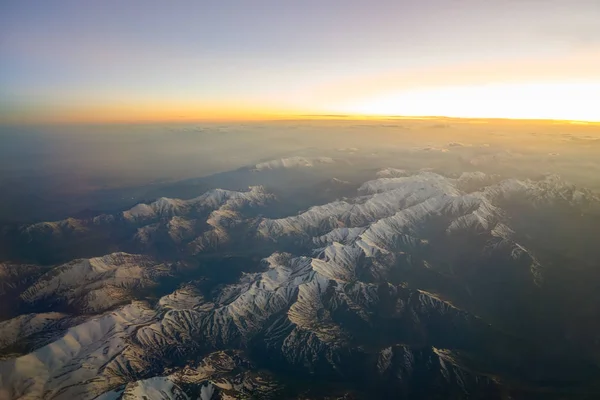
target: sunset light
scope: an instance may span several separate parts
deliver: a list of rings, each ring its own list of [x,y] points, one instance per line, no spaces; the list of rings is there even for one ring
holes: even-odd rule
[[[0,0],[0,400],[391,400],[600,400],[600,0],[177,0]]]
[[[365,1],[291,4],[262,0],[255,5],[245,5],[233,13],[227,7],[188,1],[176,8],[155,1],[144,13],[135,5],[119,6],[119,13],[103,2],[86,5],[64,1],[53,4],[40,3],[34,17],[25,5],[11,5],[0,16],[0,124],[236,120],[299,118],[309,115],[379,116],[383,115],[547,119],[600,121],[600,49],[597,1],[581,0],[577,7],[567,6],[566,0],[553,0],[540,7],[536,1],[502,2],[427,0],[417,5],[385,0],[375,5]]]
[[[366,99],[340,107],[338,111],[353,114],[373,115],[438,116],[475,118],[547,119],[583,121],[600,121],[600,82],[587,82],[583,83],[542,83],[520,84],[496,84],[455,87],[447,87],[405,91],[395,94]]]

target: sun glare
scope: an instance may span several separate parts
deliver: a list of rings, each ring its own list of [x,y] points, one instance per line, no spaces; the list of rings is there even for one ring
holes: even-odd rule
[[[474,86],[450,87],[431,89],[414,90],[362,100],[347,105],[338,111],[347,113],[371,115],[436,116],[475,118],[553,119],[600,122],[600,81],[591,83],[497,84]]]

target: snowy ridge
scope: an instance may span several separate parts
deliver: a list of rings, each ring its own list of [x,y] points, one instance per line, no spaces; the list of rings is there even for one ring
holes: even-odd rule
[[[407,171],[403,169],[391,168],[386,168],[377,172],[376,176],[378,177],[376,178],[391,178],[404,177],[410,175],[410,172]]]
[[[354,202],[340,201],[313,207],[300,215],[273,220],[266,219],[261,222],[258,228],[259,235],[273,239],[277,237],[298,234],[306,234],[313,235],[317,230],[321,230],[323,234],[335,228],[342,227],[354,228],[359,227],[391,215],[404,208],[418,203],[436,195],[453,195],[458,192],[451,185],[443,183],[442,177],[438,175],[439,179],[421,180],[419,176],[408,178],[384,178],[365,183],[358,191],[370,194],[355,198]],[[446,194],[446,190],[451,192]]]
[[[256,164],[251,170],[256,172],[268,170],[309,167],[313,167],[320,164],[330,164],[335,163],[334,159],[327,157],[301,157],[297,156],[295,157],[283,158],[264,162]]]
[[[163,296],[158,303],[159,307],[166,310],[194,310],[212,308],[212,303],[207,303],[200,292],[193,285],[184,285],[170,294]]]
[[[372,382],[390,385],[390,391],[411,397],[411,383],[429,381],[468,398],[474,390],[494,388],[495,381],[466,363],[471,347],[481,350],[472,338],[495,341],[499,331],[474,314],[478,308],[468,305],[486,298],[480,294],[489,289],[508,294],[515,287],[535,297],[552,276],[540,260],[548,260],[516,240],[523,236],[509,214],[511,200],[532,207],[566,206],[579,208],[597,200],[593,193],[573,187],[553,175],[539,181],[510,179],[469,172],[452,179],[426,170],[410,176],[406,171],[389,169],[378,172],[378,178],[364,183],[353,198],[318,205],[296,215],[275,219],[251,217],[244,213],[247,207],[266,206],[274,197],[257,186],[244,193],[217,189],[191,200],[160,199],[125,212],[138,241],[152,245],[155,237],[166,238],[192,254],[220,249],[227,243],[225,255],[249,244],[269,255],[258,270],[252,257],[252,269],[224,280],[179,274],[178,265],[163,264],[147,256],[119,253],[61,264],[42,274],[32,266],[32,278],[21,278],[11,266],[0,265],[0,279],[8,276],[10,284],[0,285],[0,295],[15,292],[27,307],[45,303],[96,316],[49,312],[23,315],[0,322],[0,349],[26,343],[29,354],[0,361],[0,388],[9,388],[11,398],[123,398],[243,398],[250,393],[273,393],[278,384],[253,369],[239,352],[221,349],[250,348],[270,360],[309,372],[357,376],[364,372]],[[166,281],[158,297],[147,297],[153,306],[133,300],[138,289],[150,288]],[[63,224],[48,225],[50,231],[76,230],[79,222],[67,221]],[[44,342],[27,341],[44,332]],[[283,163],[264,168],[287,168],[294,164]],[[513,355],[521,360],[521,347]]]
[[[154,219],[164,217],[183,216],[191,212],[199,212],[207,210],[214,210],[218,208],[226,210],[238,210],[243,207],[250,206],[255,207],[264,205],[275,197],[265,191],[262,186],[253,186],[246,192],[242,192],[220,189],[216,189],[209,191],[198,197],[188,200],[161,198],[152,203],[148,204],[141,203],[128,210],[123,212],[123,217],[129,221],[141,221]]]
[[[396,189],[402,189],[404,192],[413,190],[418,191],[427,190],[430,195],[434,193],[444,193],[450,196],[456,196],[461,192],[454,186],[453,181],[436,173],[428,172],[422,172],[415,175],[403,177],[387,178],[381,178],[364,183],[358,191],[370,194],[390,191]]]
[[[299,215],[275,220],[266,219],[261,222],[258,228],[259,235],[273,239],[279,236],[312,234],[319,230],[323,231],[322,236],[337,228],[356,228],[374,223],[383,218],[389,217],[405,209],[422,204],[420,214],[442,211],[447,207],[451,213],[457,214],[462,209],[472,208],[479,204],[481,209],[479,213],[471,218],[483,223],[493,209],[491,205],[482,205],[486,201],[482,196],[472,195],[463,195],[453,184],[451,180],[435,173],[424,172],[414,176],[397,178],[382,178],[365,183],[358,190],[368,195],[357,197],[353,203],[342,201],[314,207]],[[475,221],[468,221],[457,222],[457,224],[471,224]],[[337,231],[337,235],[345,231]]]
[[[71,328],[59,339],[29,354],[12,360],[0,362],[0,387],[6,388],[10,387],[14,397],[37,398],[45,398],[59,396],[59,398],[88,398],[95,394],[98,395],[123,383],[125,377],[113,376],[110,367],[122,361],[120,357],[129,358],[127,339],[138,326],[150,322],[156,314],[139,303],[134,303],[118,310],[93,319]],[[143,368],[143,366],[129,363],[130,367]]]
[[[147,399],[180,400],[188,400],[189,398],[185,392],[175,383],[168,377],[156,377],[139,381],[132,384],[129,384],[123,393],[121,398],[124,400]],[[210,400],[210,397],[202,396],[203,400],[206,398]]]
[[[186,249],[192,254],[197,254],[204,251],[214,250],[228,243],[230,237],[229,233],[231,229],[248,219],[242,214],[247,208],[264,207],[276,198],[272,194],[266,192],[262,186],[253,186],[246,192],[240,192],[218,189],[213,190],[191,200],[171,202],[162,199],[159,204],[141,205],[140,210],[147,210],[142,213],[132,212],[133,209],[123,213],[126,219],[147,225],[139,227],[133,240],[148,247],[155,245],[156,240],[163,240],[167,238],[176,246],[181,249]],[[158,218],[160,222],[146,224]]]
[[[192,219],[187,219],[177,216],[173,216],[167,224],[167,229],[169,237],[175,242],[179,243],[193,236],[194,233],[196,220]]]
[[[27,303],[35,303],[51,297],[65,301],[83,312],[98,312],[108,309],[113,306],[130,300],[130,289],[153,285],[159,277],[169,275],[170,271],[167,266],[154,263],[152,259],[146,256],[123,253],[115,253],[102,257],[78,260],[56,267],[42,276],[21,294],[21,298]]]
[[[222,207],[221,208],[212,212],[206,221],[206,224],[211,228],[196,238],[190,243],[192,254],[197,254],[205,250],[213,250],[229,242],[229,236],[228,229],[234,227],[244,221],[242,216],[237,211]]]
[[[333,243],[325,248],[320,254],[318,258],[313,259],[311,264],[314,271],[330,279],[344,281],[349,281],[356,278],[356,273],[355,268],[360,263],[360,259],[363,255],[362,249],[354,247],[348,248],[339,243]]]
[[[35,314],[28,314],[19,316],[12,319],[0,322],[0,331],[2,334],[0,337],[0,348],[4,348],[12,345],[31,336],[41,332],[49,332],[69,327],[72,323],[72,319],[66,314],[54,312],[49,313]]]
[[[249,276],[244,280],[254,279],[248,283],[242,280],[237,288],[234,285],[233,290],[239,293],[231,300],[231,293],[221,300],[228,303],[218,306],[206,321],[206,329],[209,336],[218,338],[226,342],[242,336],[247,338],[256,333],[263,328],[263,323],[271,316],[283,310],[288,307],[295,294],[297,287],[303,282],[310,278],[310,259],[302,258],[293,259],[283,265],[279,263],[286,259],[285,255],[275,254],[266,260],[269,265],[268,270],[256,276]]]
[[[173,216],[185,212],[190,205],[185,201],[177,199],[173,199],[162,197],[150,204],[146,204],[142,203],[138,204],[129,210],[123,212],[123,217],[127,220],[134,221],[138,220],[152,219],[161,216]]]
[[[600,202],[600,197],[589,190],[577,188],[575,185],[565,182],[558,175],[550,175],[540,180],[524,180],[510,179],[504,180],[496,184],[485,187],[483,193],[490,198],[509,199],[515,198],[519,196],[534,206],[541,205],[565,205],[575,207],[583,207]]]
[[[200,400],[229,399],[250,398],[248,397],[272,398],[280,388],[278,384],[272,377],[261,372],[253,372],[249,370],[252,366],[241,352],[231,351],[219,351],[206,355],[200,362],[189,365],[181,370],[166,376],[159,376],[130,383],[121,392],[113,392],[115,396],[120,396],[124,399],[172,399],[183,400],[191,398]],[[193,394],[190,398],[181,387],[193,388]],[[109,400],[108,396],[99,399]]]
[[[276,199],[273,194],[267,193],[262,186],[253,186],[246,192],[240,192],[218,189],[213,190],[193,199],[169,204],[177,206],[170,208],[160,208],[153,203],[149,205],[144,205],[143,210],[151,210],[140,214],[130,214],[131,210],[124,212],[125,217],[131,221],[147,224],[139,228],[134,238],[137,242],[146,246],[152,246],[155,240],[162,240],[166,237],[180,249],[184,248],[192,254],[197,254],[204,251],[215,250],[229,242],[231,229],[247,220],[243,213],[248,208],[264,207]],[[159,222],[148,224],[146,223],[159,219]],[[163,200],[161,205],[168,204]]]
[[[384,254],[418,251],[427,247],[433,233],[438,232],[447,235],[464,232],[469,234],[488,235],[491,246],[496,246],[494,240],[504,241],[515,252],[524,247],[513,240],[514,233],[507,224],[505,212],[495,204],[500,200],[521,195],[531,199],[533,204],[551,203],[563,198],[571,205],[582,197],[590,198],[588,194],[575,190],[570,186],[560,186],[553,177],[539,182],[508,179],[486,186],[480,191],[464,192],[458,187],[466,182],[496,182],[498,177],[477,173],[462,174],[458,179],[448,178],[432,172],[421,172],[415,175],[392,178],[381,178],[367,182],[359,188],[359,193],[367,193],[349,201],[339,201],[311,208],[307,211],[298,215],[274,220],[263,219],[258,226],[258,236],[273,240],[283,237],[311,238],[313,244],[319,246],[318,253],[324,248],[335,249],[338,258],[358,260],[362,257],[376,258]],[[320,273],[332,279],[349,280],[357,271],[343,266],[353,263],[330,263],[328,268],[323,267],[328,264],[318,260],[314,262]],[[532,279],[539,285],[542,281],[542,266],[532,255],[531,270]],[[386,276],[388,268],[378,262],[371,264],[369,273],[381,277]]]
[[[344,228],[336,228],[325,234],[321,236],[315,237],[313,239],[313,243],[318,246],[334,244],[335,242],[345,244],[351,243],[355,241],[367,228],[362,227],[350,228],[342,227]]]

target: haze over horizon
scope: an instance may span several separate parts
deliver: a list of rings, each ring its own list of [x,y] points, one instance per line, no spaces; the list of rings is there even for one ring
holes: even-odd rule
[[[42,123],[228,120],[293,117],[335,114],[366,116],[396,115],[600,121],[600,25],[600,2],[592,0],[508,1],[492,3],[473,0],[377,1],[307,1],[295,4],[261,0],[250,3],[182,1],[175,4],[151,1],[85,3],[61,0],[54,2],[3,2],[0,9],[0,124]]]

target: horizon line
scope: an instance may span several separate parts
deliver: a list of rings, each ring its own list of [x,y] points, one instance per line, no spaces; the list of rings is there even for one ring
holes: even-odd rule
[[[0,126],[43,126],[54,125],[58,126],[97,125],[138,125],[164,123],[178,123],[185,124],[189,123],[248,122],[263,122],[317,120],[342,120],[346,121],[375,120],[445,120],[468,121],[496,121],[565,123],[587,125],[593,125],[600,124],[600,120],[584,120],[552,118],[522,118],[500,117],[468,117],[433,115],[386,115],[364,114],[341,114],[274,114],[226,118],[222,117],[209,118],[149,119],[127,120],[122,119],[114,120],[91,120],[59,121],[55,120],[41,121],[23,121],[19,122],[13,121],[0,121]]]

